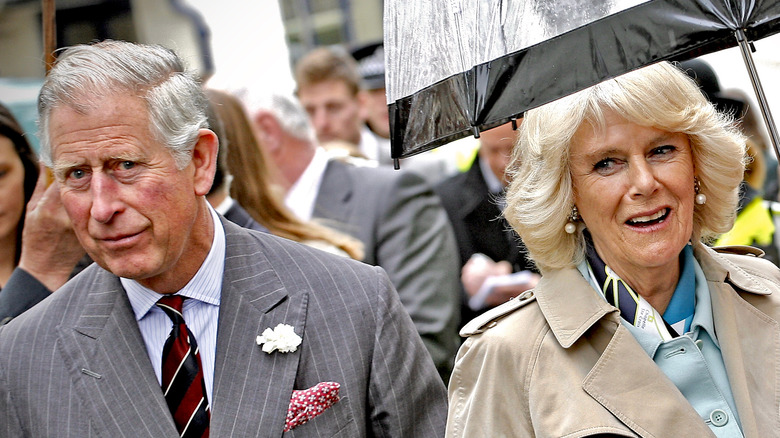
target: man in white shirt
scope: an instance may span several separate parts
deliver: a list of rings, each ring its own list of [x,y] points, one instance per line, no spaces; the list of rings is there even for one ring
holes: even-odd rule
[[[264,151],[279,170],[279,185],[287,190],[285,203],[302,218],[311,217],[361,240],[365,250],[364,262],[385,268],[443,378],[448,378],[459,342],[456,329],[460,311],[460,292],[456,243],[445,212],[429,184],[414,172],[396,171],[386,167],[359,166],[337,159],[329,159],[318,143],[306,113],[293,96],[252,96],[248,93],[237,93],[245,103]]]

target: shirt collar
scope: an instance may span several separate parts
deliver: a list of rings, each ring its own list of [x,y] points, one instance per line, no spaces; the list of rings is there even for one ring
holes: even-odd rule
[[[328,163],[328,156],[325,150],[321,147],[317,147],[314,156],[309,164],[301,175],[288,191],[284,201],[286,206],[294,212],[297,217],[305,221],[311,220],[313,213],[316,197],[319,191],[320,185]]]
[[[225,259],[225,233],[224,228],[215,210],[209,206],[210,211],[214,225],[214,235],[211,247],[203,263],[193,278],[176,294],[214,305],[219,305],[220,301]],[[134,280],[120,277],[120,281],[125,290],[137,320],[142,319],[156,303],[162,295],[143,286]]]
[[[491,194],[492,193],[500,193],[504,190],[504,186],[501,182],[495,175],[490,167],[489,163],[485,160],[480,158],[476,161],[478,161],[483,178]]]
[[[670,324],[678,323],[679,321],[686,320],[685,326],[681,333],[687,332],[691,326],[691,319],[695,312],[695,290],[698,283],[697,280],[694,267],[696,263],[693,254],[693,250],[691,245],[686,245],[682,252],[683,260],[679,279],[674,293],[663,315],[664,319]]]
[[[369,160],[380,161],[380,149],[377,137],[366,125],[361,127],[360,136],[360,143],[358,146],[359,151]]]
[[[699,337],[695,335],[698,327],[705,330],[716,345],[720,348],[716,335],[714,324],[710,291],[706,277],[697,260],[694,265],[696,282],[695,297],[696,302],[693,320],[691,325],[691,329],[694,333],[694,338]]]
[[[235,202],[232,197],[228,196],[219,204],[219,205],[215,207],[215,210],[220,214],[224,216],[227,212],[233,206]]]
[[[690,330],[693,339],[699,339],[699,329],[705,330],[715,344],[720,348],[715,333],[710,293],[706,276],[690,250],[685,257],[683,272],[692,268],[693,272],[695,308]],[[652,358],[662,341],[656,337],[650,335],[626,322],[620,317],[621,322],[630,331],[641,346]],[[593,281],[592,276],[588,273],[587,261],[583,261],[577,267],[579,271],[597,292],[599,291],[598,287]],[[603,298],[603,294],[598,294]]]

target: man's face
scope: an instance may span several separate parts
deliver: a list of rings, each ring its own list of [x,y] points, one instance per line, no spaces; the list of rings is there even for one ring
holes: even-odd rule
[[[171,154],[150,132],[147,112],[144,102],[138,97],[116,95],[102,99],[84,115],[67,106],[56,107],[51,113],[49,134],[51,139],[54,172],[61,185],[61,199],[72,221],[77,237],[88,253],[98,264],[118,276],[134,279],[155,290],[151,285],[186,282],[198,268],[207,254],[211,238],[202,227],[194,227],[204,204],[200,196],[206,193],[210,185],[203,182],[200,139],[193,155],[195,159],[182,170],[178,170]]]
[[[495,176],[505,184],[509,183],[505,179],[505,172],[510,160],[512,152],[517,136],[517,131],[513,130],[511,122],[483,132],[482,132],[479,139],[480,145],[479,153],[480,159],[488,163]]]
[[[386,97],[386,89],[382,89],[368,90],[364,92],[366,104],[367,122],[372,130],[378,135],[384,138],[390,138],[389,112]]]
[[[357,95],[352,92],[345,82],[338,80],[329,80],[318,83],[307,85],[298,89],[298,96],[301,103],[307,112],[315,128],[318,140],[323,143],[338,140],[349,142],[356,145],[360,143],[360,130],[364,120],[363,109]]]

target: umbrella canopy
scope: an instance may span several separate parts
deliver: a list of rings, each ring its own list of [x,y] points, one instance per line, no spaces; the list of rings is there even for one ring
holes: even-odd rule
[[[430,0],[423,1],[385,0],[385,39],[387,95],[390,113],[392,158],[407,157],[516,119],[525,111],[635,69],[663,60],[683,60],[731,47],[768,36],[780,31],[780,3],[776,0],[560,0]]]

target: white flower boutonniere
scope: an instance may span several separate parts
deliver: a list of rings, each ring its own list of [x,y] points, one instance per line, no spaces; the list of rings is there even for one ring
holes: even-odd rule
[[[287,324],[279,323],[274,329],[266,328],[262,334],[256,339],[258,345],[262,345],[262,350],[269,354],[277,350],[282,353],[287,353],[296,351],[298,346],[302,343],[302,338],[295,333],[293,326]]]

